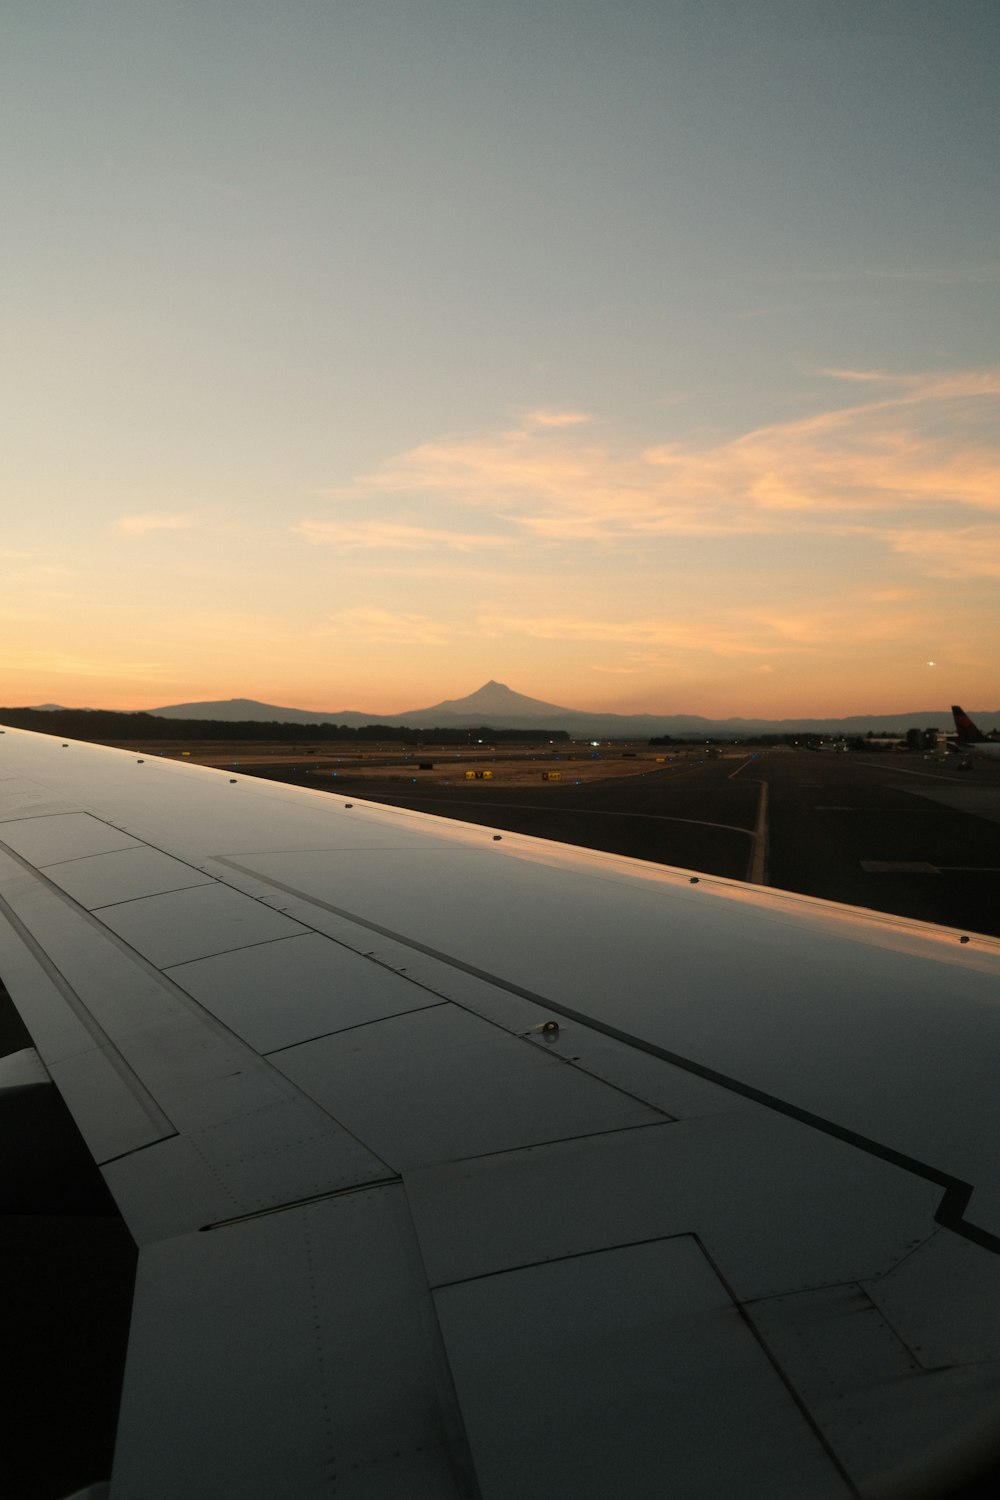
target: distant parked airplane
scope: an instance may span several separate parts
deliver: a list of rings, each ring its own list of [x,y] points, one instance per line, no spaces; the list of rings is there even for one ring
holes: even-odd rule
[[[981,732],[960,706],[952,705],[952,711],[959,743],[965,750],[994,757],[1000,757],[1000,741],[990,739]]]

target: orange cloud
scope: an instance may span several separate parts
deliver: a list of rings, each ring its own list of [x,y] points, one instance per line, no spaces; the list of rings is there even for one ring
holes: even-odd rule
[[[141,513],[121,517],[113,523],[112,529],[116,535],[128,538],[142,537],[156,531],[174,531],[190,529],[199,524],[192,516],[181,514]]]
[[[588,539],[609,543],[645,536],[708,536],[800,530],[884,532],[886,516],[937,507],[1000,510],[1000,371],[989,370],[913,376],[857,371],[836,372],[838,379],[861,383],[879,395],[863,403],[830,409],[800,420],[761,427],[736,438],[711,444],[676,442],[629,453],[578,441],[572,429],[543,434],[527,430],[425,443],[389,461],[357,482],[350,494],[365,498],[420,494],[450,505],[482,508],[541,539]]]
[[[0,653],[0,668],[8,672],[54,675],[64,674],[72,677],[120,679],[126,681],[157,679],[168,675],[165,663],[153,660],[130,660],[123,658],[88,656],[43,648]]]
[[[412,551],[449,550],[464,552],[503,545],[508,540],[498,535],[454,531],[443,528],[419,526],[406,522],[374,519],[360,522],[340,521],[302,521],[291,529],[313,544],[335,546],[344,550],[383,549]]]
[[[589,414],[571,410],[565,411],[545,409],[539,409],[524,414],[524,419],[527,423],[544,428],[560,428],[576,426],[588,423],[593,419]]]
[[[833,641],[838,648],[909,639],[922,618],[913,612],[886,612],[882,607],[866,607],[861,597],[828,604],[785,610],[731,608],[722,613],[715,609],[709,617],[689,608],[683,616],[603,617],[566,613],[538,615],[495,613],[479,615],[478,624],[484,636],[498,638],[520,636],[549,641],[580,641],[638,648],[627,659],[652,664],[663,661],[662,651],[680,650],[729,658],[736,657],[815,655]]]
[[[324,635],[370,643],[401,645],[447,645],[450,633],[446,626],[424,614],[413,612],[394,612],[372,606],[358,606],[341,610],[327,617],[317,633]]]
[[[982,525],[951,530],[937,529],[902,531],[891,537],[891,544],[895,550],[916,560],[924,572],[939,578],[1000,578],[1000,527]]]

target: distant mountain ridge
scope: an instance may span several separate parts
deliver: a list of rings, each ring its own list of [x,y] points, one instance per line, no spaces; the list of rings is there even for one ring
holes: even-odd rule
[[[407,711],[402,718],[427,722],[427,714],[478,717],[482,715],[522,715],[528,719],[570,714],[576,712],[563,706],[535,699],[512,690],[506,685],[491,679],[480,688],[463,698],[442,701],[430,708]]]
[[[574,737],[636,737],[705,735],[732,738],[759,733],[865,734],[882,730],[927,727],[951,728],[950,708],[940,708],[887,714],[818,719],[708,718],[700,715],[620,714],[575,710],[518,693],[492,679],[471,694],[420,709],[383,714],[344,709],[318,712],[280,706],[243,698],[175,704],[149,711],[155,716],[237,722],[333,724],[356,728],[374,724],[419,728],[563,729]],[[1000,727],[1000,711],[969,711],[984,730]]]

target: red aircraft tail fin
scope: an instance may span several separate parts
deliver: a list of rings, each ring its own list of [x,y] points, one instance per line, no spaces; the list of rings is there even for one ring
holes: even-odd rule
[[[984,742],[985,737],[960,706],[952,705],[952,712],[959,742],[963,744],[972,744]]]

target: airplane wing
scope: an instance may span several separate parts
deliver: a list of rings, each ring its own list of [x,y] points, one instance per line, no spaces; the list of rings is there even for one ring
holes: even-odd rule
[[[139,1249],[113,1473],[111,1500],[299,1496],[583,1500],[606,1496],[739,1497],[934,1496],[998,1457],[1000,1437],[1000,1183],[997,1172],[1000,945],[996,941],[704,876],[107,748],[7,729],[0,737],[0,974],[35,1043],[16,1076],[61,1094]]]

